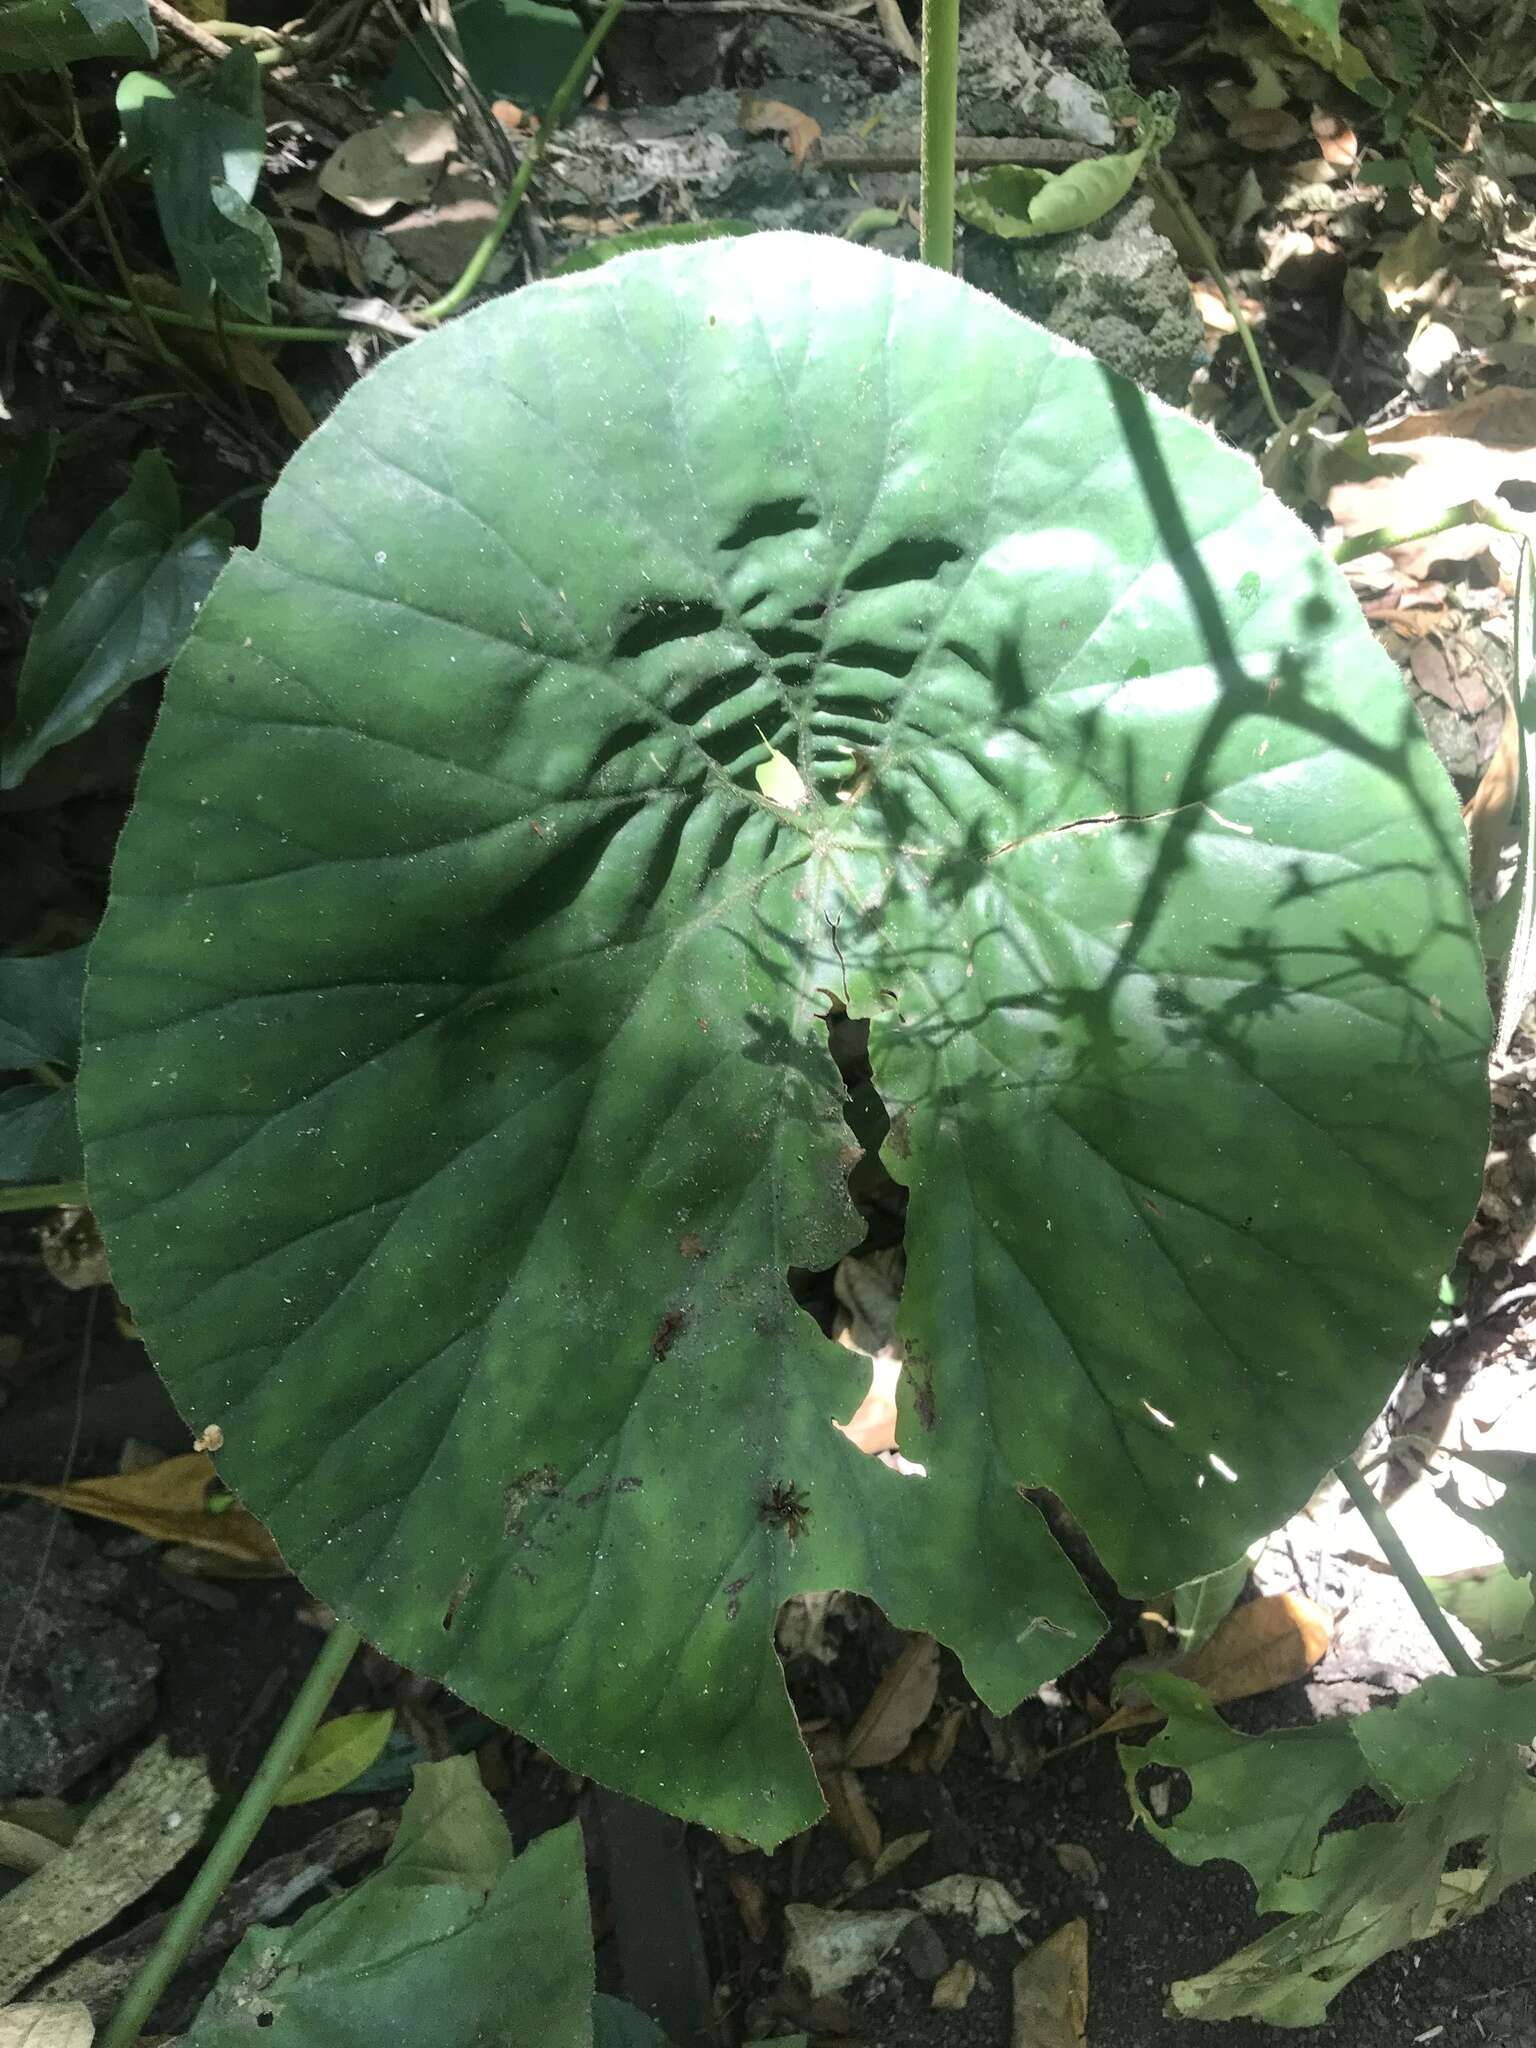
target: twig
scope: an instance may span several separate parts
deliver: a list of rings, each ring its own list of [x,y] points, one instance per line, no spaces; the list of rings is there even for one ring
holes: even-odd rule
[[[920,261],[947,272],[953,271],[957,116],[959,0],[922,0],[922,102],[919,246]]]
[[[241,321],[224,321],[223,330],[226,335],[276,343],[289,341],[326,343],[351,341],[353,330],[275,325]],[[215,339],[218,330],[213,320],[172,308],[144,303],[149,317],[158,324],[195,330]],[[54,280],[55,288],[76,302],[131,315],[136,310],[129,299]],[[43,288],[21,272],[0,270],[0,282],[22,283],[43,292]]]
[[[624,5],[626,0],[608,0],[550,101],[541,122],[495,217],[454,286],[417,316],[421,323],[434,324],[453,314],[478,287],[522,200],[529,183],[571,101],[580,93],[595,58]]]
[[[1352,1459],[1345,1459],[1334,1471],[1453,1672],[1462,1675],[1477,1675],[1479,1666],[1456,1635],[1447,1616],[1436,1601],[1382,1505]]]
[[[1332,549],[1333,561],[1342,565],[1361,557],[1426,539],[1463,524],[1482,524],[1504,533],[1523,538],[1526,530],[1515,524],[1496,506],[1481,500],[1467,500],[1449,508],[1430,523],[1412,528],[1379,527],[1341,541]]]
[[[796,20],[860,40],[890,55],[890,47],[881,33],[863,23],[812,7],[784,4],[784,0],[630,0],[629,14],[676,18],[705,17],[737,18],[754,15],[765,15]]]
[[[1209,268],[1220,291],[1250,365],[1264,408],[1277,431],[1284,431],[1287,424],[1280,412],[1248,321],[1228,281],[1216,246],[1172,177],[1158,164],[1149,162],[1143,172],[1148,184],[1175,216]]]
[[[60,73],[68,98],[71,121],[71,140],[87,190],[87,196],[114,268],[146,336],[152,354],[166,367],[175,369],[174,360],[161,335],[150,319],[146,304],[124,254],[107,209],[96,164],[83,130],[80,112],[68,71],[64,69]]]
[[[362,1641],[354,1629],[339,1620],[328,1636],[256,1772],[99,2041],[99,2048],[130,2048],[205,1925],[265,1818],[303,1747],[315,1729]]]

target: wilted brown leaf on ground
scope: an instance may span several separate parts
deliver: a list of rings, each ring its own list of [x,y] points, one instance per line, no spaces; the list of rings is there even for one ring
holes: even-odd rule
[[[1513,703],[1506,692],[1500,739],[1474,794],[1464,806],[1463,814],[1469,838],[1471,880],[1474,889],[1489,886],[1496,877],[1520,783],[1520,726]]]
[[[1010,2048],[1085,2048],[1088,2006],[1088,1927],[1080,1918],[1064,1925],[1015,1965],[1013,1976],[1013,2010]]]
[[[749,134],[769,132],[781,135],[796,168],[802,168],[809,152],[822,133],[820,123],[811,116],[780,101],[749,97],[742,99],[739,117],[742,129]]]
[[[236,1502],[220,1513],[209,1512],[206,1502],[217,1475],[208,1456],[193,1452],[129,1473],[54,1486],[20,1484],[7,1488],[76,1512],[117,1523],[161,1542],[189,1544],[234,1560],[246,1569],[256,1564],[281,1575],[286,1568],[266,1527]]]
[[[1092,1853],[1082,1845],[1064,1840],[1053,1845],[1053,1852],[1058,1863],[1065,1874],[1085,1884],[1098,1885],[1100,1878],[1099,1866]]]
[[[400,203],[418,203],[429,198],[442,166],[454,147],[453,121],[445,111],[392,115],[350,137],[323,165],[317,178],[323,192],[365,218],[378,218]]]
[[[1264,1693],[1303,1676],[1324,1656],[1332,1637],[1331,1623],[1321,1608],[1300,1593],[1288,1592],[1263,1596],[1236,1608],[1206,1642],[1190,1656],[1158,1667],[1200,1684],[1215,1703]],[[1150,1706],[1126,1704],[1093,1731],[1100,1736],[1163,1719],[1160,1713]],[[1136,1666],[1121,1667],[1131,1676]]]
[[[1306,133],[1301,124],[1288,110],[1246,106],[1229,118],[1227,133],[1230,139],[1241,147],[1255,153],[1279,152],[1293,147]]]
[[[893,1762],[905,1750],[913,1734],[930,1713],[936,1697],[939,1672],[939,1650],[933,1638],[920,1634],[912,1636],[883,1676],[848,1740],[844,1761],[851,1768],[864,1768]]]
[[[853,1854],[866,1865],[873,1865],[880,1855],[882,1839],[880,1827],[856,1775],[847,1769],[819,1772],[820,1783],[834,1824]]]
[[[744,1932],[749,1942],[758,1947],[766,1946],[769,1929],[767,1896],[762,1885],[747,1873],[733,1869],[727,1873],[728,1885],[740,1916]]]
[[[962,1958],[944,1972],[935,1982],[931,1998],[931,2006],[937,2010],[963,2010],[976,1984],[977,1974],[975,1965]]]

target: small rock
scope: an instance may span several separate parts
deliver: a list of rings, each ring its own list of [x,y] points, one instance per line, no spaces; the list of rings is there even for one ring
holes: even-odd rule
[[[931,1922],[920,1916],[909,1923],[899,1938],[897,1945],[910,1971],[921,1983],[934,1983],[944,1975],[949,1966],[946,1950]]]
[[[27,1502],[0,1515],[0,1553],[6,1560],[0,1584],[0,1640],[9,1661],[4,1710],[0,1714],[0,1797],[59,1796],[149,1720],[154,1710],[159,1651],[141,1630],[112,1611],[125,1577],[122,1567],[104,1559],[93,1541],[69,1516],[39,1503]]]

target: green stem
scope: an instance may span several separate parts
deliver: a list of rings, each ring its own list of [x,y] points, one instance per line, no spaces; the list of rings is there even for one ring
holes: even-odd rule
[[[226,321],[222,329],[226,335],[272,342],[342,342],[352,339],[356,330],[290,326],[272,326],[254,322]],[[132,315],[137,311],[129,299],[55,280],[56,288],[74,301],[107,310]],[[218,329],[213,321],[177,309],[161,307],[144,301],[144,309],[151,320],[159,324],[195,330],[216,339]],[[20,283],[42,290],[34,280],[16,271],[2,271],[0,281]]]
[[[82,1182],[62,1181],[53,1183],[39,1183],[0,1187],[0,1213],[14,1213],[53,1207],[85,1207],[86,1193]]]
[[[608,0],[551,99],[536,132],[495,217],[454,286],[417,316],[420,322],[434,324],[454,314],[479,285],[519,207],[533,175],[570,104],[583,87],[596,56],[623,7],[624,0]]]
[[[1145,180],[1176,219],[1210,271],[1224,301],[1246,355],[1264,407],[1276,431],[1284,431],[1286,423],[1279,410],[1251,328],[1225,274],[1217,248],[1174,180],[1160,165],[1149,163],[1144,171]]]
[[[922,0],[922,101],[919,256],[921,261],[950,273],[954,269],[955,163],[957,116],[959,0]]]
[[[1498,507],[1479,500],[1467,500],[1451,507],[1429,524],[1410,528],[1380,527],[1339,542],[1332,550],[1333,561],[1341,565],[1370,554],[1419,541],[1464,524],[1484,524],[1498,531],[1524,538],[1524,529],[1514,524]]]
[[[1336,1475],[1369,1529],[1425,1625],[1453,1671],[1460,1675],[1477,1675],[1479,1667],[1455,1633],[1446,1614],[1442,1611],[1377,1497],[1352,1459],[1345,1459],[1335,1469]]]
[[[318,1724],[361,1643],[356,1630],[338,1621],[333,1627],[251,1781],[98,2042],[96,2048],[133,2048],[142,2028],[188,1953],[262,1824],[303,1747]]]

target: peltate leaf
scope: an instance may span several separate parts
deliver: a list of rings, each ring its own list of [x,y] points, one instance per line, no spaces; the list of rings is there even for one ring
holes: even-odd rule
[[[89,976],[82,1106],[91,1186],[122,1287],[182,1407],[225,1431],[221,1468],[315,1590],[400,1659],[609,1783],[764,1842],[820,1810],[771,1647],[775,1611],[791,1591],[852,1586],[958,1650],[984,1697],[1003,1707],[1083,1652],[1101,1619],[1020,1485],[1060,1495],[1123,1583],[1156,1590],[1221,1567],[1298,1505],[1374,1414],[1421,1329],[1482,1176],[1488,1019],[1455,797],[1341,579],[1241,456],[960,282],[827,238],[773,235],[651,253],[498,301],[382,364],[303,447],[268,500],[260,548],[230,564],[170,678]],[[868,1018],[889,1170],[910,1188],[900,1442],[922,1479],[864,1457],[833,1426],[860,1405],[868,1372],[794,1304],[787,1269],[826,1269],[864,1234],[843,1186],[854,1155],[822,1018],[834,999]],[[759,791],[764,740],[791,760],[810,794],[793,810]]]
[[[312,1908],[290,1929],[255,1928],[243,1939],[183,2041],[189,2048],[376,2048],[383,2041],[431,2041],[435,2048],[466,2048],[508,2038],[509,2015],[516,2015],[516,2038],[555,2048],[592,2048],[593,1967],[581,1831],[575,1821],[537,1838],[515,1861],[498,1815],[503,1853],[500,1871],[485,1885],[437,1876],[460,1861],[447,1821],[460,1805],[434,1796],[435,1826],[413,1817],[414,1793],[384,1867],[351,1890]],[[418,1769],[418,1787],[433,1774],[474,1772],[473,1760],[456,1759]]]
[[[17,685],[15,714],[0,746],[0,788],[14,788],[48,750],[86,731],[128,686],[166,665],[181,644],[228,553],[227,529],[206,525],[181,532],[179,498],[170,469],[157,450],[140,455],[128,487],[76,543],[59,572],[33,628]]]
[[[52,68],[91,57],[122,57],[157,53],[157,36],[144,0],[0,0],[0,74]]]

